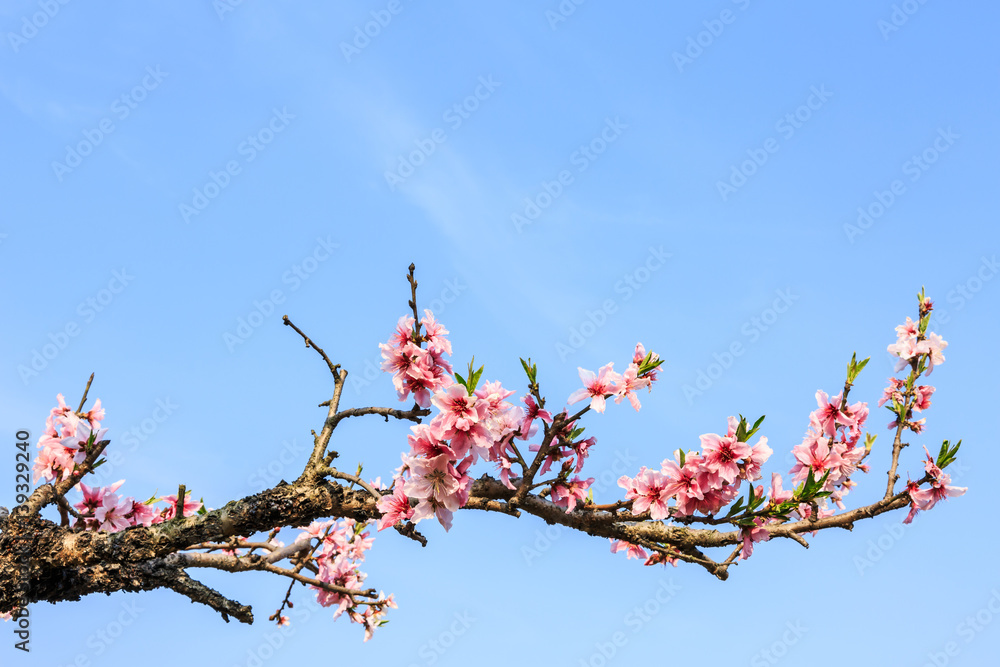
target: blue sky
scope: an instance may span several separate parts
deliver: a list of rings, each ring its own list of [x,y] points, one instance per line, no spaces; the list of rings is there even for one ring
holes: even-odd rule
[[[681,3],[526,2],[511,6],[378,1],[358,3],[51,3],[11,1],[0,7],[3,213],[0,217],[0,302],[4,309],[0,431],[11,445],[18,428],[38,436],[58,392],[76,401],[91,371],[120,458],[104,481],[127,480],[122,492],[145,498],[186,484],[212,508],[298,474],[333,385],[325,368],[280,321],[286,313],[349,371],[346,405],[395,405],[390,378],[371,370],[408,297],[406,266],[416,262],[421,301],[451,330],[457,367],[474,354],[490,378],[523,391],[519,355],[537,361],[542,391],[557,408],[578,385],[577,366],[625,365],[637,339],[666,358],[661,380],[639,414],[622,405],[585,421],[598,443],[584,472],[607,479],[657,463],[677,447],[696,448],[698,434],[723,430],[728,414],[767,415],[763,429],[776,453],[764,471],[787,471],[819,389],[838,392],[851,352],[873,357],[851,396],[871,403],[879,441],[849,505],[873,501],[884,487],[890,416],[874,407],[893,365],[885,349],[924,285],[947,322],[932,324],[949,342],[925,432],[903,455],[902,473],[921,474],[919,445],[964,439],[955,481],[970,490],[901,529],[899,514],[816,536],[808,553],[795,543],[766,543],[723,584],[694,567],[644,568],[608,552],[608,542],[502,516],[460,513],[450,534],[427,524],[428,548],[382,532],[367,563],[368,584],[396,594],[400,606],[374,640],[301,597],[290,633],[276,635],[266,621],[286,589],[273,575],[194,573],[254,609],[257,625],[232,624],[170,592],[102,597],[33,609],[31,665],[114,664],[139,656],[151,667],[190,657],[220,665],[285,664],[326,654],[418,665],[508,664],[510,643],[533,663],[601,665],[653,657],[741,664],[924,664],[940,653],[957,664],[984,664],[1000,647],[992,620],[1000,606],[1000,578],[985,563],[996,543],[988,509],[996,436],[987,427],[999,396],[991,375],[1000,300],[996,193],[998,134],[996,6],[985,2],[764,3],[751,0]],[[346,422],[334,441],[345,469],[363,461],[366,476],[389,478],[405,445],[406,425]],[[620,498],[612,483],[597,498]],[[13,480],[0,495],[11,504]]]

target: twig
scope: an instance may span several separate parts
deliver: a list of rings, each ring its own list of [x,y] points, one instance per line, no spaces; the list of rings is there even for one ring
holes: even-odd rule
[[[390,417],[402,420],[409,420],[419,424],[422,417],[427,416],[431,413],[431,409],[423,409],[416,405],[414,407],[405,411],[397,409],[384,407],[366,407],[352,408],[338,412],[328,420],[332,429],[336,427],[340,421],[347,418],[368,415],[379,415],[384,417],[387,423]]]
[[[358,476],[336,470],[335,468],[327,467],[319,470],[320,474],[351,482],[363,488],[377,500],[383,495],[377,490]]]
[[[419,345],[420,341],[420,330],[421,326],[420,319],[416,303],[416,292],[418,284],[414,277],[415,263],[409,264],[409,273],[407,279],[411,286],[411,298],[408,303],[412,310],[414,318],[413,340],[415,344]]]
[[[85,403],[88,395],[91,384],[94,378],[94,373],[92,373],[89,378],[84,391],[79,407],[76,412],[78,413],[82,412]]]
[[[186,486],[180,483],[177,496],[175,503],[175,519],[183,518],[183,510],[186,492]]]
[[[283,315],[282,319],[284,324],[293,328],[304,340],[306,347],[311,347],[317,351],[326,363],[334,377],[337,378],[338,374],[339,364],[333,364],[323,349],[318,346],[299,328],[291,322],[287,315]]]

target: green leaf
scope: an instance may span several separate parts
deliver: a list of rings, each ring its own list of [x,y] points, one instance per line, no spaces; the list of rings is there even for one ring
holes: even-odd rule
[[[737,501],[731,508],[727,514],[725,518],[729,518],[740,512],[743,508],[744,499],[741,496]]]
[[[945,458],[949,450],[949,440],[944,440],[939,452],[937,459],[939,466],[939,462]]]
[[[736,437],[737,441],[741,442],[745,442],[747,437],[746,426],[747,426],[746,419],[740,413],[740,421],[738,426],[736,430]]]

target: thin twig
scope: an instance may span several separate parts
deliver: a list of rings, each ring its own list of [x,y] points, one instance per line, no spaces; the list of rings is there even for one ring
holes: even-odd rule
[[[318,346],[299,328],[291,322],[287,315],[283,315],[282,319],[284,324],[293,328],[304,340],[306,347],[311,347],[317,351],[326,363],[335,379],[338,375],[337,371],[341,365],[333,364],[323,349]]]
[[[89,378],[84,391],[79,407],[76,412],[78,413],[82,412],[85,403],[94,377],[94,373],[92,373]]]

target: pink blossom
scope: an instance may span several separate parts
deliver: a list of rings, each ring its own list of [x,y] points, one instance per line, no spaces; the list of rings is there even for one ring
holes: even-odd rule
[[[714,433],[699,435],[702,446],[702,455],[704,459],[704,466],[706,470],[728,483],[732,483],[739,475],[740,471],[738,462],[742,459],[748,458],[751,454],[751,448],[745,443],[737,441],[736,435],[720,436]]]
[[[605,396],[617,393],[618,389],[618,384],[622,382],[622,376],[612,370],[613,362],[600,368],[597,375],[592,371],[578,367],[579,375],[585,387],[572,393],[567,400],[567,404],[571,405],[590,397],[591,401],[590,408],[598,412],[603,413],[605,409]]]
[[[763,518],[757,517],[753,519],[755,525],[752,527],[745,526],[741,528],[742,547],[740,559],[747,560],[753,552],[753,544],[762,541],[768,541],[770,538],[770,533],[762,527],[765,522]]]
[[[941,336],[935,333],[928,333],[925,340],[920,342],[916,347],[919,353],[928,355],[928,367],[925,375],[928,376],[932,373],[934,367],[944,362],[945,358],[942,352],[949,344],[941,338]]]
[[[74,507],[83,518],[86,526],[96,528],[98,524],[93,521],[97,509],[103,504],[103,500],[106,495],[112,494],[119,489],[125,480],[123,479],[107,487],[89,487],[81,481],[78,485],[79,489],[83,495],[83,500],[74,504]]]
[[[841,410],[842,394],[839,394],[829,401],[827,393],[819,389],[816,394],[816,398],[819,408],[810,415],[810,423],[817,428],[820,432],[832,437],[836,434],[837,425],[852,426],[856,421],[853,417]]]
[[[639,366],[633,362],[628,367],[625,372],[621,375],[621,380],[615,400],[615,404],[619,404],[624,398],[628,398],[632,406],[636,411],[640,411],[641,405],[637,395],[635,392],[650,385],[650,380],[646,378],[638,378],[638,372]]]
[[[634,351],[632,363],[640,366],[645,359],[647,353],[641,342],[638,342]],[[653,369],[644,374],[644,377],[649,380],[650,391],[651,389],[651,384],[657,381],[658,369]],[[655,353],[651,353],[651,362],[655,363],[655,362],[659,361],[659,356]]]
[[[583,480],[577,476],[570,480],[553,484],[550,494],[553,504],[563,507],[567,513],[572,512],[576,505],[577,501],[585,499],[587,495],[587,489],[594,483],[594,478],[590,478]]]
[[[451,440],[451,447],[460,459],[472,450],[474,457],[487,456],[492,440],[484,424],[487,417],[489,405],[474,394],[470,395],[465,387],[459,384],[454,384],[444,390],[436,392],[430,401],[441,412],[431,421],[440,427],[445,437]]]
[[[538,425],[533,423],[536,418],[540,418],[545,422],[551,423],[553,418],[550,412],[539,407],[531,395],[527,394],[522,397],[522,401],[525,405],[527,409],[519,427],[520,432],[518,438],[524,440],[531,438],[537,431]]]
[[[413,316],[404,315],[398,319],[394,333],[390,337],[389,344],[394,347],[400,347],[408,342],[412,342],[413,338],[413,329],[415,322]]]
[[[930,396],[935,392],[935,387],[922,385],[915,388],[915,394],[912,408],[918,412],[929,408],[931,404]]]
[[[767,461],[774,451],[767,444],[767,437],[761,436],[757,444],[752,447],[748,458],[744,459],[742,463],[743,469],[741,477],[749,481],[755,481],[762,477],[761,469],[763,464]]]
[[[836,451],[830,448],[828,438],[819,437],[812,433],[807,436],[803,443],[794,447],[792,451],[797,462],[790,472],[798,484],[807,478],[810,468],[815,479],[822,478],[826,471],[839,466],[843,463]]]
[[[882,407],[885,403],[894,401],[902,405],[904,401],[902,390],[907,386],[905,381],[892,377],[888,378],[889,384],[883,391],[883,396],[878,403],[878,407]]]
[[[444,438],[444,433],[439,422],[433,421],[429,424],[417,424],[410,427],[413,435],[408,435],[407,439],[411,449],[411,456],[422,456],[429,459],[445,453],[451,459],[458,459],[457,455]]]
[[[452,343],[443,336],[449,332],[441,323],[436,322],[432,313],[429,309],[424,309],[425,316],[420,320],[425,329],[424,336],[428,344],[428,348],[432,353],[452,355]]]
[[[404,484],[402,480],[396,480],[393,494],[389,495],[383,495],[377,503],[377,507],[383,514],[378,523],[378,531],[381,531],[398,523],[399,521],[411,518],[413,514],[413,510],[410,506],[409,499],[404,492],[403,488]]]
[[[919,334],[918,322],[913,321],[908,315],[906,321],[903,325],[898,325],[895,329],[898,340],[904,340],[911,337],[915,337]]]
[[[616,540],[609,538],[611,545],[611,553],[617,553],[621,551],[626,551],[627,559],[631,559],[635,558],[644,560],[648,558],[646,551],[639,546],[622,540]]]
[[[452,460],[449,456],[443,454],[430,459],[411,457],[407,463],[410,475],[403,488],[404,495],[414,498],[434,498],[442,500],[457,493],[459,486],[457,476],[454,472]]]
[[[487,406],[486,413],[485,425],[490,435],[490,439],[495,442],[508,433],[517,429],[521,418],[520,409],[504,400],[517,392],[504,389],[499,381],[494,382],[486,382],[475,391],[475,395]]]
[[[925,472],[931,477],[930,486],[926,489],[920,489],[918,482],[908,482],[907,489],[911,499],[911,511],[903,523],[910,523],[918,510],[929,510],[935,506],[938,501],[953,497],[961,496],[967,491],[967,487],[950,486],[951,478],[938,467],[929,451],[925,448],[926,455]]]
[[[701,512],[707,515],[714,515],[727,505],[733,501],[739,493],[739,484],[733,484],[720,487],[714,487],[704,491],[704,498],[701,500],[692,500],[691,503],[695,511]]]
[[[704,500],[704,492],[701,486],[701,481],[705,480],[707,485],[710,475],[703,474],[701,469],[702,457],[697,454],[691,454],[687,456],[683,467],[679,465],[679,450],[675,454],[676,462],[666,458],[661,465],[661,472],[668,478],[668,483],[665,488],[667,495],[676,498],[676,510],[679,515],[691,515],[695,511],[697,502]]]
[[[101,503],[95,510],[94,517],[101,531],[116,532],[133,525],[126,516],[132,511],[132,499],[119,499],[116,493],[108,492],[103,495]]]
[[[773,472],[771,486],[769,493],[771,499],[771,503],[776,504],[780,504],[791,500],[794,495],[793,490],[784,490],[782,487],[782,478],[780,474],[776,472]]]
[[[414,513],[411,519],[415,523],[435,516],[447,532],[452,526],[453,514],[458,508],[457,502],[452,503],[452,497],[445,497],[443,502],[433,498],[422,499],[414,509]]]
[[[170,494],[172,495],[162,496],[159,500],[167,504],[166,508],[160,513],[162,521],[170,520],[174,518],[176,514],[177,494]],[[204,506],[201,502],[193,499],[189,492],[185,496],[182,511],[182,516],[186,517],[191,516],[199,511]]]
[[[626,499],[632,500],[632,514],[637,515],[649,511],[652,519],[661,520],[669,518],[669,508],[667,503],[671,495],[667,490],[671,485],[671,479],[662,473],[642,467],[637,476],[633,479],[624,476],[619,479],[619,485],[626,489]]]

